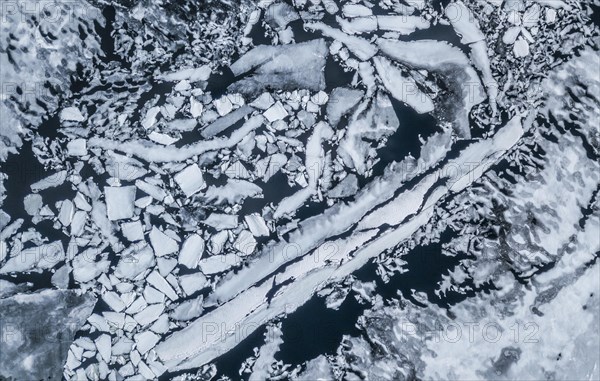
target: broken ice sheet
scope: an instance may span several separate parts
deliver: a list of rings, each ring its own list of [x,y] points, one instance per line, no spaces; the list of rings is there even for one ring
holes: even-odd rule
[[[30,87],[5,88],[0,110],[7,122],[0,132],[0,286],[2,323],[11,310],[49,326],[39,313],[61,322],[58,303],[37,307],[48,292],[66,292],[65,304],[87,296],[101,302],[69,315],[79,322],[77,336],[65,335],[66,347],[30,340],[19,348],[1,363],[0,378],[88,380],[211,379],[461,379],[597,379],[598,297],[593,254],[598,252],[596,115],[598,94],[597,29],[589,2],[551,1],[318,0],[238,2],[217,0],[188,7],[186,2],[109,2],[83,2],[86,18],[65,10],[65,2],[54,4],[69,16],[56,23],[19,7],[9,11],[0,27],[11,43],[0,50],[6,83],[44,82],[44,95],[34,95]],[[502,340],[434,340],[418,331],[438,323],[487,322],[502,326]],[[510,342],[516,323],[535,322],[544,333],[542,343]],[[293,328],[305,325],[318,334],[294,335]],[[62,355],[51,367],[46,360],[54,349]],[[26,170],[9,171],[21,161]]]

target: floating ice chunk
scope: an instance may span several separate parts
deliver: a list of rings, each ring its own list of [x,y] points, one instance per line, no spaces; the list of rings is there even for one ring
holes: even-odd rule
[[[470,44],[479,41],[485,40],[485,36],[481,31],[476,19],[468,7],[466,7],[462,1],[457,1],[449,4],[445,9],[445,14],[448,19],[459,36],[461,36],[461,43],[466,44]]]
[[[378,73],[384,85],[393,97],[411,107],[420,114],[431,112],[435,109],[432,99],[418,88],[416,83],[412,78],[395,66],[388,60],[382,57],[375,57],[374,62]]]
[[[361,60],[365,61],[373,57],[378,51],[377,47],[366,40],[359,37],[349,35],[339,30],[333,28],[322,22],[313,22],[311,23],[306,23],[305,27],[312,30],[320,30],[324,35],[340,41],[354,54]]]
[[[354,113],[350,119],[347,129],[347,133],[340,143],[338,153],[347,167],[354,168],[360,174],[366,173],[368,167],[368,160],[376,154],[370,143],[364,138],[371,139],[381,139],[393,134],[399,126],[399,121],[389,98],[383,91],[378,91],[374,102],[363,101],[359,107]],[[370,107],[366,110],[363,109],[370,103]]]
[[[186,196],[189,197],[201,190],[205,185],[202,173],[198,165],[196,164],[192,164],[174,176],[174,179]]]
[[[291,5],[284,3],[276,3],[269,6],[265,12],[265,21],[275,28],[284,28],[289,23],[299,19],[299,15],[296,11]]]
[[[266,92],[264,92],[252,102],[249,105],[262,110],[266,110],[273,105],[275,101],[274,100],[270,93]]]
[[[502,40],[504,43],[509,45],[514,44],[518,36],[520,35],[521,31],[521,27],[519,26],[514,26],[509,28],[505,31],[505,32],[502,37]]]
[[[123,301],[115,292],[111,291],[107,291],[102,294],[102,298],[111,309],[116,312],[120,312],[124,310],[126,307],[124,302]]]
[[[191,86],[188,80],[182,80],[174,86],[174,90],[180,92],[184,92],[191,89]]]
[[[118,277],[133,280],[148,269],[155,264],[155,258],[153,250],[147,245],[145,244],[139,248],[134,245],[131,246],[129,250],[123,253],[119,261],[115,270],[115,275]]]
[[[178,299],[177,295],[169,283],[155,270],[148,275],[147,279],[148,283],[149,283],[155,287],[169,298],[169,299],[174,300]]]
[[[209,217],[204,220],[203,223],[216,229],[216,230],[231,229],[237,227],[238,221],[238,215],[233,215],[217,213],[212,213]]]
[[[360,90],[339,87],[334,89],[331,93],[329,102],[328,102],[326,111],[329,122],[333,127],[337,126],[341,118],[348,113],[351,109],[357,105],[364,95],[364,92]]]
[[[441,71],[451,66],[465,67],[469,65],[469,60],[465,54],[459,49],[445,42],[432,40],[402,41],[386,39],[379,39],[377,42],[382,52],[391,58],[419,69],[424,69],[436,71]]]
[[[255,237],[262,236],[268,236],[270,233],[264,219],[261,215],[256,213],[245,216],[244,218],[248,227],[251,232]]]
[[[68,107],[63,109],[60,113],[60,117],[62,121],[68,121],[81,122],[85,120],[85,119],[80,110],[76,107]]]
[[[138,188],[152,197],[158,201],[163,201],[167,197],[167,193],[162,189],[156,185],[150,183],[143,180],[136,180],[135,185]]]
[[[135,186],[125,186],[121,187],[106,187],[104,188],[107,207],[107,211],[108,219],[113,221],[117,220],[130,218],[134,215],[136,188]]]
[[[431,40],[401,41],[385,39],[379,39],[377,42],[382,52],[392,59],[417,69],[424,69],[437,72],[445,76],[449,86],[458,96],[457,104],[449,106],[449,111],[454,117],[454,127],[459,137],[470,138],[469,113],[471,108],[485,100],[485,93],[476,71],[471,67],[469,58],[458,48],[445,42]]]
[[[250,75],[229,86],[230,91],[253,95],[258,94],[267,89],[292,91],[301,88],[316,91],[325,89],[325,81],[324,74],[325,60],[328,53],[327,45],[323,39],[316,39],[307,42],[275,46],[260,45],[245,54],[229,67],[237,78],[245,73],[252,71]]]
[[[248,119],[241,128],[234,131],[230,137],[202,141],[182,147],[149,145],[147,140],[136,140],[125,142],[120,142],[102,138],[93,138],[89,140],[89,145],[95,147],[111,150],[115,150],[136,156],[150,162],[170,162],[183,161],[194,156],[202,154],[209,151],[214,151],[236,145],[245,138],[250,133],[261,126],[265,120],[262,115],[257,115]]]
[[[204,251],[205,245],[203,238],[197,234],[191,234],[185,241],[182,246],[179,256],[178,260],[179,264],[191,269],[196,267],[200,258],[201,258]]]
[[[566,3],[562,0],[534,0],[538,3],[543,6],[547,6],[556,9],[564,9],[568,10],[573,9],[571,5]]]
[[[161,75],[160,78],[166,81],[175,82],[186,80],[190,82],[207,81],[211,73],[211,69],[208,65],[204,65],[197,68],[189,68],[166,74]]]
[[[350,18],[355,17],[366,16],[370,16],[373,14],[371,9],[363,5],[357,4],[345,4],[342,8],[342,12],[345,16]]]
[[[375,31],[378,27],[377,17],[372,16],[366,17],[360,17],[352,18],[348,20],[338,17],[336,19],[338,23],[341,27],[344,32],[350,34],[354,34],[369,33]]]
[[[72,201],[68,200],[64,200],[61,204],[59,213],[58,218],[61,223],[65,226],[69,226],[73,218],[74,214],[74,209],[75,209],[73,204]]]
[[[63,170],[50,175],[43,179],[35,183],[30,186],[33,192],[38,192],[50,188],[59,186],[63,184],[67,177],[67,171]]]
[[[120,368],[119,368],[118,372],[121,376],[125,377],[132,376],[136,373],[135,372],[132,362],[128,362]]]
[[[211,275],[223,272],[241,263],[240,258],[235,254],[225,254],[223,255],[215,255],[208,257],[204,258],[200,261],[199,266],[202,272],[207,275]]]
[[[551,24],[553,24],[556,20],[557,13],[555,9],[551,8],[546,9],[545,18],[546,23]]]
[[[304,371],[300,373],[296,381],[312,381],[321,378],[328,380],[329,379],[334,379],[334,374],[329,363],[327,359],[324,355],[320,355],[315,358],[307,362]]]
[[[111,352],[111,340],[110,336],[106,334],[101,334],[94,342],[99,353],[102,359],[106,362],[110,362]]]
[[[412,33],[418,29],[426,29],[430,27],[430,22],[420,16],[394,15],[378,15],[377,18],[379,29],[397,32],[406,35]]]
[[[109,324],[107,322],[103,317],[99,315],[94,313],[94,314],[90,315],[87,320],[91,325],[93,327],[99,331],[104,332],[109,332],[110,328]]]
[[[239,203],[244,199],[248,197],[255,197],[262,194],[262,188],[255,184],[246,180],[236,179],[232,180],[228,179],[227,183],[223,186],[219,187],[212,186],[208,188],[204,195],[207,202],[214,202],[217,204],[227,203],[231,205]]]
[[[88,212],[92,210],[92,207],[88,202],[85,197],[82,193],[78,192],[75,197],[74,200],[76,207],[84,211]]]
[[[519,38],[515,43],[513,46],[513,51],[516,57],[521,58],[529,55],[529,44],[525,39],[521,38]]]
[[[497,111],[498,84],[492,74],[490,61],[487,52],[487,45],[485,41],[479,41],[470,45],[471,49],[471,54],[470,56],[472,61],[481,73],[484,85],[486,87],[490,105],[493,115],[495,115]]]
[[[229,238],[229,234],[227,230],[223,230],[211,236],[209,246],[210,244],[210,252],[213,254],[220,254],[223,250],[225,245]]]
[[[73,276],[76,281],[80,283],[85,283],[90,281],[107,272],[110,265],[110,261],[106,260],[106,255],[101,255],[99,248],[89,248],[81,253],[77,254],[73,260],[72,264],[73,268]]]
[[[143,227],[140,221],[125,222],[121,224],[121,229],[124,237],[131,242],[139,241],[144,239],[144,234]]]
[[[308,170],[308,181],[305,188],[302,189],[290,196],[285,198],[281,201],[273,215],[274,219],[291,213],[298,209],[310,196],[316,193],[317,189],[317,183],[324,170],[325,164],[325,153],[321,142],[328,139],[333,135],[333,131],[327,123],[323,122],[319,122],[313,129],[313,133],[308,140],[306,148],[306,153],[305,166]]]
[[[154,106],[147,111],[143,119],[142,119],[141,123],[144,128],[144,129],[148,129],[154,125],[157,121],[157,117],[160,112],[160,107],[156,106]]]
[[[190,300],[185,301],[176,307],[170,315],[172,319],[180,321],[187,321],[196,318],[202,314],[203,310],[202,304],[203,300],[202,295],[200,297]]]
[[[177,259],[173,258],[161,257],[162,258],[157,258],[157,263],[159,271],[159,273],[163,276],[167,276],[177,265]]]
[[[223,116],[227,114],[232,111],[233,107],[232,103],[231,102],[227,96],[223,96],[219,99],[212,101],[215,106],[217,111],[220,116]]]
[[[156,256],[160,257],[168,254],[175,253],[179,248],[178,243],[172,238],[167,235],[154,226],[149,234],[149,238],[152,246],[155,252]]]
[[[82,138],[78,138],[68,142],[67,145],[67,150],[69,155],[72,156],[83,156],[87,155],[88,151],[87,150],[87,142],[86,140]]]
[[[96,300],[92,293],[80,293],[74,290],[43,290],[30,293],[24,293],[0,299],[0,321],[2,321],[2,335],[0,359],[0,373],[3,380],[57,380],[64,379],[63,374],[65,364],[68,360],[69,347],[74,348],[72,344],[75,336],[93,310]],[[92,341],[91,346],[95,351],[95,346]]]
[[[148,331],[145,331],[141,333],[136,335],[135,336],[136,347],[138,351],[142,355],[146,353],[156,345],[160,339],[160,337],[152,332]],[[152,379],[155,377],[152,375]]]
[[[247,381],[260,381],[268,379],[270,375],[270,367],[272,363],[276,361],[275,356],[279,350],[280,345],[283,344],[283,335],[280,327],[273,325],[268,325],[265,335],[265,344],[260,349],[258,353],[257,360],[253,366],[253,371]],[[315,380],[319,379],[321,377],[315,377]]]
[[[31,216],[33,216],[38,215],[43,205],[43,201],[41,195],[37,194],[30,194],[24,197],[24,208],[27,213]]]
[[[339,8],[336,3],[336,0],[321,0],[321,2],[326,11],[330,14],[334,14],[338,12],[339,10]]]
[[[179,277],[179,282],[185,294],[189,296],[202,289],[208,285],[207,278],[201,273],[185,275]]]
[[[250,172],[243,163],[238,160],[235,161],[228,166],[224,172],[228,177],[236,179],[243,178],[250,178],[251,176]]]
[[[169,135],[155,131],[152,131],[148,136],[149,139],[157,143],[167,146],[172,144],[178,141],[180,139],[178,138],[174,138]]]
[[[242,230],[239,234],[236,240],[234,241],[233,246],[237,250],[244,255],[249,255],[253,253],[257,245],[257,241],[256,240],[250,231],[246,230]]]
[[[320,91],[310,97],[310,100],[317,105],[322,106],[320,105],[325,105],[328,101],[329,100],[329,96],[324,91]]]
[[[62,242],[60,241],[56,241],[51,243],[46,244],[36,247],[26,249],[16,253],[16,255],[10,258],[2,268],[0,268],[0,274],[5,274],[15,272],[20,272],[34,270],[48,269],[53,267],[59,263],[65,260],[65,254]]]
[[[206,127],[202,129],[201,134],[204,138],[209,138],[214,136],[220,133],[229,128],[242,119],[246,116],[252,113],[254,110],[252,107],[245,105],[226,115],[218,119]]]
[[[204,107],[202,103],[196,100],[195,96],[191,96],[190,99],[190,113],[192,117],[197,118],[201,116]]]
[[[106,312],[102,312],[102,314],[105,319],[109,325],[109,326],[111,330],[115,328],[115,327],[119,329],[123,329],[125,325],[126,317],[125,313],[119,313],[115,312],[107,311]]]
[[[278,172],[285,166],[288,161],[287,155],[282,154],[275,154],[270,157],[265,158],[264,161],[259,161],[257,164],[259,173],[257,175],[261,176],[263,181],[266,182],[274,175]]]
[[[148,305],[145,300],[146,299],[142,296],[138,296],[125,311],[128,314],[134,314],[139,312],[143,310]]]
[[[284,119],[288,114],[287,110],[284,107],[281,102],[278,101],[272,106],[263,113],[263,114],[268,121],[271,122]]]
[[[131,181],[145,175],[148,171],[143,166],[143,164],[139,161],[129,157],[112,152],[107,155],[106,166],[107,171],[110,176],[122,180]]]
[[[71,271],[70,267],[67,263],[58,269],[51,277],[51,282],[56,288],[61,289],[68,289],[69,283],[69,275]],[[3,295],[0,291],[0,297]],[[1,289],[1,284],[0,287]]]
[[[168,332],[169,330],[169,320],[167,315],[163,314],[150,326],[150,330],[151,330],[156,333],[160,334],[164,334]]]
[[[461,38],[462,44],[469,44],[471,48],[471,59],[482,74],[484,84],[487,90],[488,95],[491,108],[494,115],[497,111],[496,100],[498,93],[498,85],[492,74],[489,59],[487,52],[487,46],[485,36],[480,29],[478,22],[475,16],[467,6],[461,1],[457,1],[448,5],[445,10],[446,15],[456,32]],[[536,23],[539,16],[539,6],[536,4],[526,10],[524,17],[528,24],[530,22]],[[511,39],[513,33],[515,40],[519,32],[515,32],[515,28],[509,28],[503,38],[506,43],[506,38]],[[533,8],[533,14],[527,14],[528,10],[530,13]],[[516,29],[520,30],[520,27]]]
[[[164,311],[165,307],[161,302],[157,304],[152,304],[146,307],[137,313],[133,316],[136,322],[140,324],[143,328],[157,320]]]

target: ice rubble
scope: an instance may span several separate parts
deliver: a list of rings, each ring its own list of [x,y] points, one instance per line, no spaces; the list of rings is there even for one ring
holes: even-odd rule
[[[182,331],[174,333],[157,346],[156,350],[159,357],[168,368],[183,369],[200,366],[214,359],[217,354],[229,349],[234,345],[235,338],[230,334],[223,339],[210,338],[198,345],[186,342],[185,338],[191,334],[201,335],[206,322],[215,321],[223,322],[227,327],[240,326],[254,326],[257,322],[272,318],[281,313],[284,306],[297,306],[303,304],[322,283],[327,280],[340,279],[361,267],[369,258],[409,238],[419,227],[427,222],[432,214],[432,209],[427,205],[433,205],[451,189],[456,193],[478,178],[473,172],[461,178],[450,187],[442,186],[435,188],[433,192],[428,188],[420,190],[423,200],[426,193],[431,195],[420,203],[422,210],[410,220],[382,234],[377,238],[360,248],[356,253],[351,253],[356,246],[336,252],[333,257],[342,262],[340,266],[331,268],[324,262],[316,268],[313,258],[306,257],[289,265],[285,271],[291,273],[295,281],[290,285],[280,288],[267,307],[264,302],[271,284],[270,280],[254,284],[284,263],[270,261],[269,268],[265,268],[266,263],[262,263],[259,268],[252,270],[252,280],[247,270],[237,273],[232,277],[245,285],[231,290],[231,280],[217,289],[222,292],[215,301],[219,301],[221,306],[196,320]],[[462,152],[461,161],[480,162],[487,158],[486,168],[491,165],[493,158],[497,159],[517,142],[524,132],[519,119],[515,118],[493,137],[486,141],[481,141]],[[305,236],[308,241],[306,245],[313,248],[315,237]],[[438,173],[429,175],[436,177],[448,172],[441,168]],[[273,275],[274,279],[286,278],[285,273]],[[365,233],[367,239],[371,237],[375,229]],[[386,224],[387,220],[383,219],[380,224]],[[344,263],[343,258],[351,259]]]
[[[439,74],[455,94],[466,95],[461,81],[473,81],[476,101],[463,98],[457,112],[459,137],[470,137],[465,121],[471,108],[483,100],[484,86],[494,109],[493,77],[483,35],[476,24],[451,19],[448,6],[444,15],[471,50],[470,59],[458,49],[440,42],[401,43],[390,39],[431,25],[419,16],[392,16],[372,15],[371,8],[352,4],[342,5],[343,20],[331,1],[322,1],[324,11],[335,15],[341,31],[309,15],[321,5],[297,13],[284,4],[266,1],[260,5],[271,10],[265,16],[283,45],[253,47],[230,67],[236,77],[229,94],[214,99],[204,90],[212,69],[205,67],[174,70],[155,79],[173,83],[173,91],[165,100],[151,100],[140,112],[142,132],[107,133],[99,127],[85,137],[70,132],[66,150],[79,164],[84,160],[99,174],[109,174],[102,190],[92,181],[79,178],[81,166],[32,185],[35,193],[67,183],[78,190],[75,198],[47,206],[39,193],[27,198],[26,210],[36,218],[50,219],[72,236],[68,251],[76,256],[54,273],[53,284],[68,284],[71,265],[75,284],[101,294],[111,311],[91,315],[85,329],[95,334],[95,340],[78,340],[70,349],[66,368],[68,377],[84,377],[84,373],[131,379],[153,378],[172,370],[199,366],[237,343],[235,337],[190,347],[185,356],[175,356],[190,343],[185,334],[212,320],[257,326],[285,312],[288,301],[300,305],[327,282],[339,281],[381,252],[416,233],[431,218],[431,205],[466,188],[523,135],[516,118],[494,135],[459,151],[460,160],[482,164],[460,177],[448,176],[452,168],[443,161],[452,141],[448,129],[425,140],[419,161],[409,159],[389,166],[381,177],[370,178],[376,151],[398,126],[387,94],[422,112],[437,112],[441,107],[435,83]],[[261,210],[247,214],[241,206],[245,199],[261,197],[263,189],[253,182],[268,181],[276,175],[303,188],[267,204]],[[329,53],[345,69],[354,74],[351,82],[327,95],[323,71]],[[282,38],[289,16],[327,38],[298,43]],[[297,221],[292,216],[309,200],[328,204],[324,214]],[[253,377],[265,377],[258,367],[269,364],[277,345],[262,347]],[[66,108],[65,132],[89,113],[91,108],[78,104],[81,116]],[[178,147],[181,132],[198,132],[203,139]],[[446,61],[428,64],[428,52],[439,49],[446,53]],[[349,35],[378,30],[397,32],[370,39]],[[581,141],[567,138],[563,146],[570,163],[582,153],[564,148]],[[551,168],[541,174],[548,185],[564,174]],[[36,261],[17,271],[47,270],[47,266]],[[323,250],[334,242],[337,252],[323,257]],[[541,243],[553,253],[558,245],[549,239]],[[310,363],[312,368],[325,368],[322,357]],[[584,184],[582,196],[588,197],[592,178]],[[114,124],[129,127],[125,113]],[[79,366],[94,355],[98,364]],[[13,251],[1,270],[12,267]],[[350,238],[330,239],[351,230]],[[407,175],[404,165],[420,167]],[[416,90],[398,93],[398,85]],[[453,6],[463,11],[467,6],[456,1]],[[416,183],[404,188],[406,181],[418,178]],[[107,368],[126,363],[118,371]],[[425,3],[410,2],[420,10]],[[128,243],[121,244],[119,230]],[[219,185],[206,185],[217,178]],[[474,68],[482,75],[483,87]],[[566,260],[559,267],[570,268]]]
[[[179,148],[171,146],[166,147],[154,145],[149,145],[144,141],[133,141],[122,143],[103,138],[93,138],[89,140],[89,145],[107,150],[115,150],[134,155],[147,161],[158,162],[183,161],[196,155],[204,154],[203,153],[233,146],[240,142],[247,134],[261,126],[263,121],[263,117],[259,115],[252,117],[241,127],[226,138],[217,138],[192,144]]]
[[[292,90],[300,88],[316,91],[325,89],[325,81],[323,70],[328,51],[325,41],[321,39],[317,39],[307,42],[278,46],[258,46],[251,50],[231,65],[230,70],[237,76],[253,71],[252,73],[228,87],[231,92],[237,92],[245,94],[258,94],[267,88],[285,90]]]

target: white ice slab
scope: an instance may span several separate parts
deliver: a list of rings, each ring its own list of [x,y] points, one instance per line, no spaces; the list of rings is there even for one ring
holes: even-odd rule
[[[174,179],[186,196],[189,197],[201,190],[205,185],[201,169],[199,167],[197,164],[192,164],[174,176]]]
[[[69,155],[72,156],[83,156],[87,155],[88,151],[87,150],[87,144],[86,140],[82,138],[78,138],[73,140],[68,143],[67,144],[67,150]]]
[[[172,238],[167,235],[154,226],[149,234],[149,238],[152,246],[155,252],[156,256],[160,257],[168,254],[175,253],[179,248],[178,243]]]
[[[218,213],[212,213],[209,217],[204,220],[203,223],[216,229],[217,230],[232,229],[236,227],[238,223],[238,215],[233,215]]]
[[[257,241],[256,240],[250,231],[246,230],[242,230],[239,234],[235,241],[234,240],[233,247],[237,250],[243,255],[249,255],[253,253],[257,245]]]
[[[130,218],[134,215],[136,188],[135,186],[125,186],[121,187],[104,187],[107,207],[108,220],[117,220]]]
[[[248,215],[244,217],[245,221],[253,235],[257,237],[260,236],[269,236],[270,232],[266,224],[264,219],[260,214],[254,213],[255,214]]]
[[[147,276],[147,280],[148,282],[172,300],[179,299],[176,293],[168,282],[155,270]]]
[[[63,109],[60,113],[60,117],[62,121],[70,121],[81,122],[85,120],[85,119],[80,110],[76,107],[68,107]]]
[[[125,222],[121,224],[121,229],[124,237],[131,242],[135,242],[144,239],[144,234],[143,227],[140,221]]]
[[[203,239],[200,235],[196,234],[192,234],[185,240],[180,251],[178,260],[181,265],[185,266],[190,269],[195,268],[198,264],[199,259],[201,258],[205,248],[205,244]]]
[[[281,102],[278,101],[272,106],[263,113],[266,119],[270,122],[274,122],[278,120],[281,120],[287,116],[288,114],[287,110],[284,107]]]

